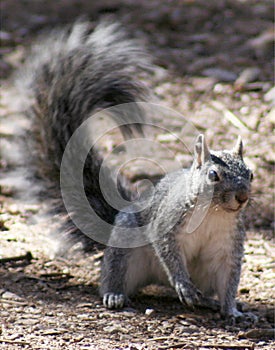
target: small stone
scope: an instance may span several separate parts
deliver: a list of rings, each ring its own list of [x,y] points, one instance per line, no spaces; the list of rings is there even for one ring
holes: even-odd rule
[[[150,308],[147,308],[145,311],[145,315],[149,316],[155,313],[155,310]]]
[[[11,204],[8,208],[8,212],[13,215],[19,214],[20,212],[19,206],[16,204]]]
[[[212,90],[213,87],[216,82],[216,79],[212,77],[199,77],[197,78],[193,78],[192,80],[192,84],[194,87],[196,91],[201,92],[206,92]]]
[[[7,291],[3,293],[2,296],[3,299],[11,300],[22,301],[23,299],[14,293]]]
[[[16,324],[21,325],[30,326],[38,324],[40,321],[37,319],[30,318],[28,319],[19,319],[15,321]]]
[[[112,326],[108,326],[104,327],[104,331],[107,333],[111,334],[116,333],[122,333],[127,334],[128,332],[128,330],[126,328],[122,327],[119,325],[110,325]]]

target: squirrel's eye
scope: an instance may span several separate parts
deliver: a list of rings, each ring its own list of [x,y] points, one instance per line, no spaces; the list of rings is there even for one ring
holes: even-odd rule
[[[210,170],[208,175],[209,179],[213,182],[215,182],[219,181],[219,177],[216,171],[214,170]]]
[[[253,173],[251,171],[250,176],[250,182],[252,182],[254,177]]]

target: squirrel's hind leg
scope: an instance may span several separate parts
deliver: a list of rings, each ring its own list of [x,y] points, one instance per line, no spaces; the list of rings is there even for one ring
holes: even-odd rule
[[[104,306],[111,309],[116,308],[122,308],[126,301],[125,285],[125,281],[127,269],[129,249],[115,248],[111,247],[107,247],[104,253],[104,257],[101,269],[101,281],[100,294],[102,297]]]
[[[104,306],[111,309],[116,309],[121,308],[129,302],[128,296],[134,294],[141,287],[149,283],[148,262],[149,264],[147,250],[145,247],[135,248],[126,248],[128,249],[109,247],[105,250],[101,276],[101,284],[100,293],[103,299]]]

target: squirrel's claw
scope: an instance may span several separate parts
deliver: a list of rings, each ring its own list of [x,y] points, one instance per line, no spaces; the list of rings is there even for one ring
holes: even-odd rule
[[[125,297],[123,294],[109,293],[105,293],[103,296],[103,304],[106,308],[111,309],[118,309],[123,307],[125,303]]]
[[[200,300],[202,296],[201,292],[191,283],[187,283],[177,282],[175,284],[175,289],[178,295],[181,302],[191,308],[192,308],[196,305],[198,305]]]
[[[187,283],[177,282],[175,284],[175,289],[178,295],[181,302],[185,304],[189,307],[193,308],[196,306],[206,308],[208,308],[214,311],[219,311],[220,309],[220,304],[217,300],[204,296],[191,282]]]

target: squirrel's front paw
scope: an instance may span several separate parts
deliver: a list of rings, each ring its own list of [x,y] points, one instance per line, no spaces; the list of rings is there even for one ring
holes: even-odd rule
[[[194,307],[194,306],[199,304],[202,297],[202,295],[200,291],[190,282],[183,282],[185,283],[180,282],[176,282],[175,285],[175,289],[178,295],[181,302],[188,305],[190,307]]]
[[[110,293],[105,293],[103,296],[103,304],[106,308],[111,309],[117,309],[121,308],[125,305],[126,301],[126,298],[124,294]]]

